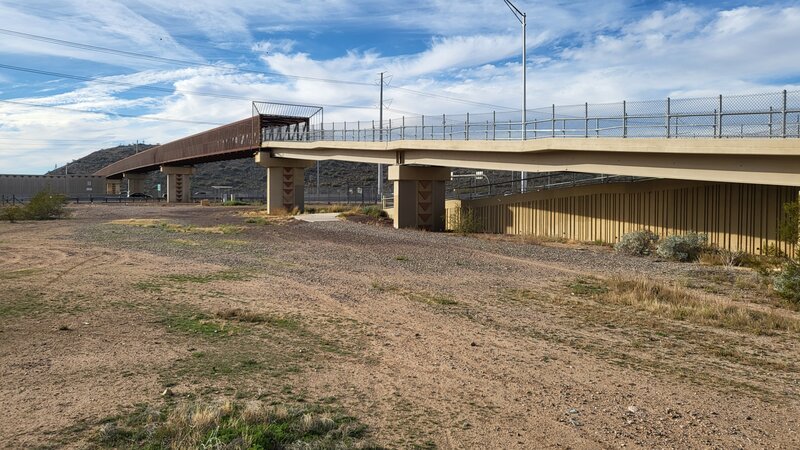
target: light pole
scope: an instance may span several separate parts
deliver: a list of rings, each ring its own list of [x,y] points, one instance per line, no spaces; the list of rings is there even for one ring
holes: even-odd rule
[[[522,103],[522,140],[526,140],[527,136],[527,123],[526,116],[527,106],[526,102],[527,82],[526,78],[527,72],[527,62],[526,17],[526,13],[521,11],[509,0],[504,0],[505,3],[514,15],[522,25],[522,82],[523,86]],[[521,171],[521,191],[524,193],[526,189],[527,182],[525,180],[527,172]]]

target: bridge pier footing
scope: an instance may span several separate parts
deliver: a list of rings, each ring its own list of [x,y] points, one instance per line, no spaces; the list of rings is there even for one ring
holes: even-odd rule
[[[191,194],[191,176],[195,169],[191,166],[161,166],[160,171],[166,175],[167,181],[166,185],[167,203],[188,203],[192,201]]]
[[[106,184],[106,195],[119,195],[121,191],[121,184],[122,184],[121,180],[115,179],[107,179]]]
[[[410,228],[425,229],[431,231],[443,231],[445,227],[445,182],[450,179],[450,169],[445,167],[432,167],[397,165],[389,166],[388,179],[394,182],[394,228]]]
[[[128,195],[135,193],[144,193],[144,183],[146,179],[146,174],[142,173],[123,173],[123,178],[127,179],[128,183]]]
[[[258,152],[255,157],[255,162],[267,169],[267,184],[266,188],[267,214],[279,213],[284,211],[289,212],[296,208],[302,211],[304,207],[304,169],[313,165],[313,161],[274,158],[267,152]]]

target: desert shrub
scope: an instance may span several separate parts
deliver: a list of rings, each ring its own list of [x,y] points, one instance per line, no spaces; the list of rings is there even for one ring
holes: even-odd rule
[[[783,212],[781,220],[779,224],[779,235],[781,240],[790,243],[797,243],[800,238],[800,202],[796,201],[792,202],[788,202],[783,204]]]
[[[641,230],[624,234],[614,246],[615,250],[618,252],[630,255],[641,256],[652,254],[655,248],[655,243],[660,239],[658,235],[648,230]]]
[[[800,264],[790,261],[783,265],[782,269],[773,279],[773,289],[782,297],[795,303],[800,303]]]
[[[656,250],[657,255],[664,258],[685,262],[697,260],[699,256],[707,247],[707,235],[691,232],[685,235],[674,235],[668,236],[658,243]]]
[[[0,209],[0,220],[6,220],[12,223],[25,218],[25,212],[23,208],[17,205],[11,205]]]
[[[229,200],[222,202],[221,206],[246,206],[251,204],[248,202],[243,201],[239,200]]]
[[[32,220],[48,220],[66,217],[68,213],[65,208],[67,201],[65,196],[46,189],[37,193],[24,207],[14,205],[4,208],[0,212],[0,219],[7,220],[12,222],[23,219]]]
[[[450,228],[455,232],[463,234],[476,233],[483,231],[482,225],[476,216],[475,211],[471,209],[455,208],[449,215],[448,220]]]
[[[383,209],[378,206],[365,206],[360,209],[360,212],[365,215],[372,217],[376,219],[380,218],[387,217],[387,213]]]
[[[741,251],[732,251],[725,249],[712,248],[704,251],[699,255],[699,261],[704,264],[711,265],[715,265],[729,267],[740,266],[744,265],[750,261],[747,254]]]

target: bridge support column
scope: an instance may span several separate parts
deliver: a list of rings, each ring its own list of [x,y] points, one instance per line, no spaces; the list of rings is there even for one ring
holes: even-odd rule
[[[312,161],[278,158],[271,157],[268,152],[258,152],[255,157],[256,163],[266,168],[267,172],[267,184],[266,188],[267,214],[274,214],[284,211],[289,212],[297,207],[301,212],[304,208],[304,169],[315,163]]]
[[[106,179],[106,194],[111,195],[119,195],[121,191],[121,180],[115,179]]]
[[[142,173],[123,173],[123,178],[127,179],[127,183],[128,195],[135,193],[144,193],[144,186],[146,178],[146,174]]]
[[[425,229],[431,231],[443,231],[445,226],[445,181],[450,180],[450,169],[445,167],[428,167],[396,165],[389,167],[388,179],[394,182],[394,228],[412,228]]]
[[[194,168],[190,166],[161,166],[160,171],[166,175],[167,181],[166,185],[167,203],[187,203],[191,202],[191,181],[190,176],[194,173]]]

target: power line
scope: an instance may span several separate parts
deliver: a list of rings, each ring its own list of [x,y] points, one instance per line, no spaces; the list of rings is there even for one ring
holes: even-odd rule
[[[515,108],[505,106],[473,101],[469,100],[463,99],[437,94],[415,90],[407,88],[399,87],[387,87],[388,89],[392,89],[412,93],[418,95],[445,99],[461,103],[488,107],[492,108],[496,108],[510,110],[515,110]]]
[[[252,98],[226,94],[221,94],[179,89],[175,88],[165,88],[149,85],[142,85],[134,83],[120,81],[110,80],[103,78],[81,76],[57,72],[52,72],[31,68],[2,64],[0,64],[0,68],[54,77],[58,77],[72,79],[82,81],[129,87],[133,89],[147,90],[159,92],[171,93],[175,92],[209,97],[240,100],[254,101]],[[337,108],[362,109],[374,109],[374,107],[347,105],[321,104],[321,106]],[[274,100],[275,102],[286,103],[280,100]]]
[[[204,67],[219,68],[218,65],[206,63],[189,61],[172,58],[161,57],[91,45],[58,39],[0,28],[0,34],[2,34],[59,45],[91,51],[110,54],[115,54],[133,58],[144,59],[158,62],[188,66],[199,66]],[[239,68],[235,69],[241,72],[288,78],[302,80],[316,81],[339,84],[345,84],[365,86],[373,86],[372,83],[304,76],[293,75]]]
[[[0,34],[2,34],[85,50],[110,54],[115,54],[135,58],[149,60],[157,62],[187,66],[207,67],[219,69],[219,65],[161,57],[85,44],[11,30],[0,28]],[[287,78],[291,79],[315,81],[330,83],[363,86],[374,86],[373,83],[294,75],[240,68],[229,68],[240,72]],[[434,97],[465,104],[469,104],[494,108],[513,110],[514,108],[469,100],[405,88],[397,87],[391,88],[423,96]]]
[[[46,105],[0,99],[0,102],[24,106],[40,108],[47,108],[66,111],[93,114],[100,114],[110,116],[116,116],[142,120],[158,121],[182,123],[194,124],[211,125],[219,126],[224,124],[216,122],[195,121],[179,119],[154,117],[141,116],[96,110],[92,111],[88,110],[83,110],[58,106],[52,105]]]

